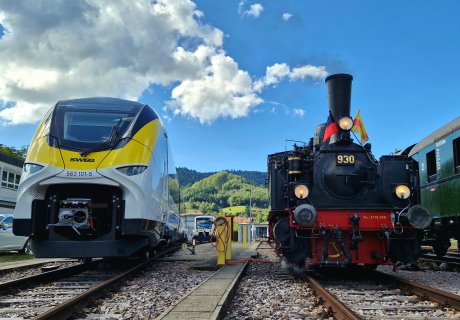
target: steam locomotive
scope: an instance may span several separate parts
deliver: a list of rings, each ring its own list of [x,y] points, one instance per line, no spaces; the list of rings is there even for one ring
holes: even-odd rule
[[[377,161],[371,152],[370,143],[363,145],[353,142],[350,133],[354,122],[350,115],[351,85],[353,78],[350,74],[334,74],[326,78],[329,100],[329,123],[317,126],[314,137],[304,146],[294,145],[293,150],[268,155],[268,167],[271,202],[271,209],[268,217],[270,238],[275,239],[280,253],[291,263],[308,269],[325,266],[335,266],[364,265],[370,267],[397,262],[412,263],[416,260],[419,253],[423,229],[431,224],[431,212],[420,204],[417,162],[405,155],[391,155],[383,156]],[[325,133],[331,123],[336,129],[330,137]]]

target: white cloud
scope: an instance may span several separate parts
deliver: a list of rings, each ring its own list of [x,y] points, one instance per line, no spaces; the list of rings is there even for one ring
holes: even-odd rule
[[[283,13],[282,18],[282,20],[287,21],[293,16],[292,14],[288,13]]]
[[[172,95],[173,101],[169,102],[169,106],[175,113],[198,118],[201,123],[210,123],[220,117],[225,117],[236,118],[245,116],[250,112],[251,108],[264,101],[256,95],[252,88],[252,80],[248,73],[239,69],[237,63],[231,58],[221,53],[215,55],[211,58],[210,65],[205,68],[203,77],[195,79],[186,80],[172,90]]]
[[[241,0],[238,5],[238,12],[241,16],[242,15],[245,3],[246,3],[246,0]]]
[[[324,79],[328,74],[324,66],[317,66],[307,65],[299,67],[292,69],[285,63],[277,64],[267,67],[265,76],[259,79],[254,82],[254,90],[258,92],[262,91],[265,87],[271,85],[275,85],[287,77],[291,81],[308,78],[315,79]]]
[[[0,110],[0,119],[14,124],[35,122],[58,100],[76,97],[93,96],[114,96],[136,100],[151,84],[165,85],[186,79],[199,77],[210,59],[223,44],[223,31],[198,21],[204,14],[197,10],[194,2],[185,0],[137,1],[126,0],[117,2],[92,0],[70,2],[62,0],[36,0],[25,2],[20,1],[3,1],[0,10],[0,22],[8,32],[0,39],[0,100],[14,103],[14,107]]]
[[[289,75],[290,80],[304,79],[308,77],[314,79],[324,79],[328,74],[325,67],[323,66],[319,66],[305,65],[305,66],[294,68]]]
[[[303,117],[305,115],[305,111],[302,109],[298,108],[294,108],[293,110],[293,114],[296,116]]]
[[[116,2],[105,0],[66,1],[62,0],[31,0],[26,2],[20,1],[3,1],[0,10],[0,23],[7,31],[0,39],[0,122],[12,124],[36,122],[58,100],[81,97],[110,96],[136,100],[153,85],[172,85],[171,100],[167,102],[167,109],[175,114],[197,119],[202,123],[209,123],[220,117],[238,118],[247,115],[264,100],[258,95],[267,85],[274,85],[286,78],[292,81],[308,77],[319,78],[326,74],[325,67],[305,66],[292,69],[286,64],[276,64],[267,68],[266,76],[254,81],[247,72],[239,69],[237,62],[223,51],[223,31],[201,22],[204,15],[191,0],[160,0],[151,2],[142,0],[121,0]],[[249,11],[260,14],[263,8],[253,5]]]
[[[257,4],[252,4],[249,9],[243,12],[243,16],[258,18],[264,9],[262,5],[259,3],[255,3]],[[241,6],[241,1],[240,4]]]

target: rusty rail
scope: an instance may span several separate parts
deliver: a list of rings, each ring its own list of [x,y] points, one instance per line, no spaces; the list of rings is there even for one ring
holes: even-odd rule
[[[359,320],[364,319],[358,315],[339,300],[335,295],[331,293],[326,289],[316,280],[310,276],[306,276],[306,279],[316,294],[320,296],[323,300],[323,301],[331,310],[335,319],[342,320]]]

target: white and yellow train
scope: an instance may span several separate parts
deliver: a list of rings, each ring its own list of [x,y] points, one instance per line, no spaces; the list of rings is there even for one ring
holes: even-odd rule
[[[113,98],[89,98],[60,101],[45,115],[36,132],[28,151],[19,187],[14,219],[13,234],[31,237],[33,253],[38,257],[64,257],[81,258],[104,257],[124,257],[140,254],[146,254],[154,248],[182,236],[178,211],[179,192],[175,169],[169,147],[167,134],[158,115],[149,105]]]

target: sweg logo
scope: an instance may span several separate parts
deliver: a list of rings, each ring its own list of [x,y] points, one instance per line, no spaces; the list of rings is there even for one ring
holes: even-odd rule
[[[70,158],[70,162],[95,162],[95,159],[91,158]]]

